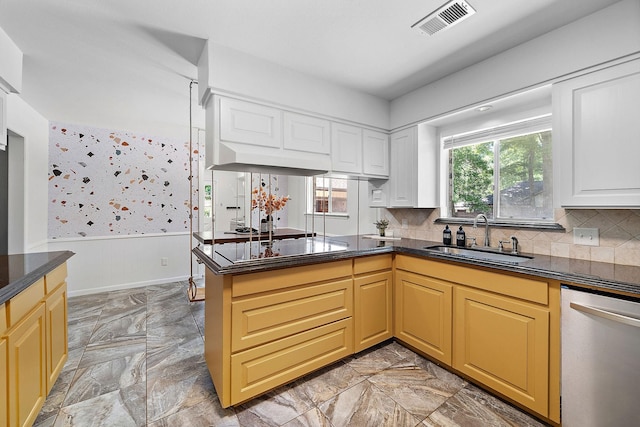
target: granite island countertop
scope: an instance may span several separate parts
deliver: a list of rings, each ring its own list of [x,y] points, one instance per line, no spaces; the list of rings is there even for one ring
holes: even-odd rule
[[[22,291],[59,266],[75,254],[70,251],[57,251],[53,252],[46,252],[22,254],[0,255],[0,304],[4,303]]]
[[[378,240],[368,239],[361,236],[338,236],[280,240],[269,245],[264,242],[229,243],[197,246],[192,252],[211,270],[217,274],[238,274],[278,269],[382,253],[398,253],[495,269],[510,272],[521,273],[556,280],[584,288],[610,292],[640,298],[640,266],[630,266],[533,254],[525,254],[534,258],[523,263],[511,263],[467,258],[423,249],[429,246],[442,245],[438,242],[413,239],[400,239]]]

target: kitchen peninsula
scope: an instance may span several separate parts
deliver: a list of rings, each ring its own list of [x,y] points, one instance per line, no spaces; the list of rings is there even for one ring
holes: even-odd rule
[[[423,249],[438,242],[407,239],[384,242],[353,236],[340,236],[285,240],[268,245],[254,242],[199,246],[193,251],[206,266],[205,335],[205,357],[221,403],[226,407],[243,402],[324,366],[393,337],[402,343],[468,379],[495,392],[528,411],[553,423],[560,421],[560,283],[567,283],[633,296],[640,296],[640,268],[537,255],[527,262],[516,264],[458,257]],[[482,326],[476,329],[466,327],[471,323]]]
[[[69,251],[7,255],[0,256],[0,425],[31,425],[35,420],[48,394],[63,368],[68,356],[67,317],[66,262],[74,253]]]

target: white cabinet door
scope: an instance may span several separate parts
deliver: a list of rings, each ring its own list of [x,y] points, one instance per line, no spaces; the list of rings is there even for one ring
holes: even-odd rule
[[[330,154],[330,122],[322,119],[288,112],[283,112],[284,124],[284,148],[287,149],[308,152],[326,154]]]
[[[384,177],[389,176],[389,136],[384,133],[365,129],[363,132],[363,171],[365,175],[374,175]]]
[[[638,163],[640,156],[640,60],[635,60],[588,74],[556,84],[553,89],[553,104],[554,108],[553,129],[554,160],[556,189],[561,207],[640,207],[640,170]]]
[[[220,98],[220,141],[235,142],[277,148],[281,147],[282,135],[281,131],[282,127],[282,122],[281,111],[277,109],[244,101],[226,98]]]
[[[412,127],[395,133],[391,135],[390,147],[391,157],[389,185],[389,207],[415,207],[417,202],[417,131],[416,127]]]
[[[332,123],[331,128],[332,132],[331,141],[332,172],[340,172],[358,174],[362,174],[362,129],[358,127],[344,124]]]
[[[380,180],[375,179],[371,180],[368,180],[368,199],[369,207],[388,207],[388,188],[389,188],[387,180]]]

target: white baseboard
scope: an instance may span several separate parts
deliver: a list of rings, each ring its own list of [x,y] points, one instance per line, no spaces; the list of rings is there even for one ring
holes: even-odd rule
[[[188,281],[189,276],[178,276],[180,277],[165,278],[147,281],[112,285],[89,289],[68,292],[68,297],[80,296],[112,291],[127,289],[131,289],[149,286],[164,284],[182,281]],[[201,279],[202,277],[194,276],[194,279]]]

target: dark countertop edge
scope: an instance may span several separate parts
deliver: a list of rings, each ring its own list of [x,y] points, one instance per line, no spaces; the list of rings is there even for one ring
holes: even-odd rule
[[[480,266],[512,273],[519,273],[559,281],[565,284],[569,284],[588,289],[607,291],[633,296],[640,297],[640,286],[618,281],[604,279],[599,277],[589,276],[577,273],[574,274],[527,266],[522,264],[510,264],[474,259],[464,258],[438,252],[399,247],[396,247],[394,252],[422,257],[442,260],[474,266]],[[541,255],[535,255],[537,258]]]
[[[217,263],[203,251],[199,247],[195,247],[192,251],[200,260],[216,274],[222,275],[229,274],[241,274],[280,269],[313,264],[333,261],[350,258],[394,252],[394,246],[387,246],[368,249],[337,251],[332,252],[303,255],[290,256],[279,258],[273,258],[268,260],[262,259],[257,261],[238,264],[221,265]]]
[[[56,257],[52,259],[36,268],[20,278],[0,289],[0,304],[3,304],[30,286],[48,273],[52,271],[65,262],[75,254],[71,251],[56,251],[47,253]],[[31,254],[23,254],[27,256]]]
[[[336,252],[285,257],[266,261],[262,260],[251,263],[219,265],[198,247],[193,250],[194,254],[208,267],[216,274],[241,274],[272,270],[357,257],[386,253],[395,253],[416,256],[427,259],[433,259],[480,267],[484,267],[507,272],[524,274],[554,280],[584,288],[616,293],[634,297],[640,297],[640,285],[622,281],[606,279],[598,276],[579,273],[562,272],[524,264],[511,264],[482,260],[465,258],[453,255],[421,249],[425,246],[436,245],[440,242],[418,241],[421,243],[406,246],[401,243],[413,240],[414,239],[404,239],[389,246]],[[570,263],[571,259],[532,254],[535,259],[559,259]]]

